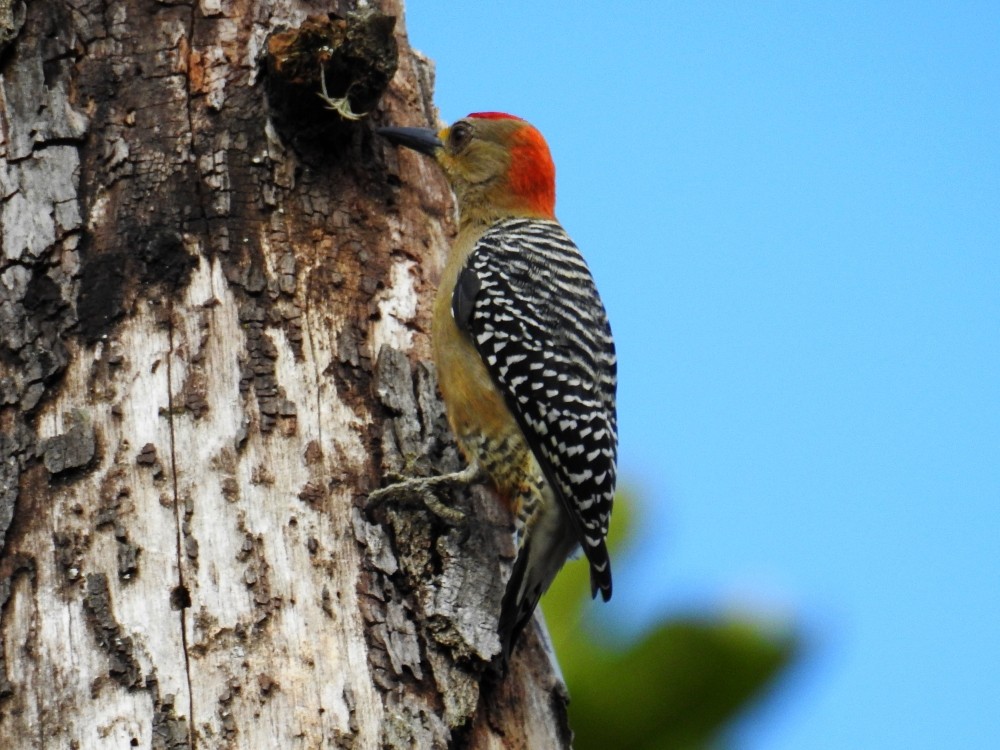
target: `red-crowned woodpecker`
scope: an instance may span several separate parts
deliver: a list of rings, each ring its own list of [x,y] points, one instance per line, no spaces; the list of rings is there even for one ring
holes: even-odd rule
[[[450,423],[470,468],[423,483],[469,482],[485,474],[502,499],[511,503],[522,526],[519,549],[502,603],[498,629],[504,666],[541,597],[573,550],[580,545],[590,565],[591,595],[611,598],[612,580],[606,541],[616,482],[617,437],[615,349],[606,313],[584,258],[554,216],[555,176],[550,150],[538,130],[523,120],[500,112],[474,113],[437,133],[429,129],[393,127],[377,131],[392,142],[432,156],[444,171],[459,202],[459,230],[440,282],[433,310],[432,345],[441,391]]]

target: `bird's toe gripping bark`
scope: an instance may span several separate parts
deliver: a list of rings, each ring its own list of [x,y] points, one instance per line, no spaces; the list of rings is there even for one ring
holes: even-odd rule
[[[372,492],[368,498],[367,507],[368,513],[383,503],[390,502],[405,504],[421,504],[441,520],[451,525],[457,525],[465,520],[465,515],[462,511],[447,504],[441,500],[438,494],[441,490],[450,490],[456,487],[465,487],[482,479],[484,475],[478,464],[473,463],[461,471],[434,477],[404,479]]]

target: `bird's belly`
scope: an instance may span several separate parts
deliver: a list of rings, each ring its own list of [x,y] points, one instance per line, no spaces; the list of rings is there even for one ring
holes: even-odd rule
[[[448,418],[459,445],[468,460],[475,460],[486,471],[504,501],[517,505],[519,497],[524,495],[529,485],[538,486],[541,482],[541,472],[516,422],[511,415],[503,398],[494,385],[476,350],[463,337],[444,346],[435,346],[435,363]]]

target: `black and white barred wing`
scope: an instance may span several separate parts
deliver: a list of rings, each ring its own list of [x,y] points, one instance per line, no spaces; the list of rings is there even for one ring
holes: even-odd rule
[[[554,221],[513,219],[498,222],[482,236],[462,269],[452,302],[456,322],[470,337],[517,420],[548,481],[573,520],[579,540],[592,566],[592,585],[600,588],[605,599],[610,596],[610,571],[605,544],[616,480],[617,436],[616,405],[616,355],[607,316],[586,263],[562,227]]]

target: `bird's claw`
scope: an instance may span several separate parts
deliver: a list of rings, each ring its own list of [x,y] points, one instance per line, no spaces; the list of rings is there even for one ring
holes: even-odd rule
[[[465,520],[465,513],[442,502],[437,493],[440,489],[448,489],[458,486],[466,486],[482,478],[482,473],[475,463],[461,471],[435,477],[413,478],[399,481],[369,493],[367,506],[368,511],[389,500],[407,504],[419,503],[444,522],[456,526]]]

